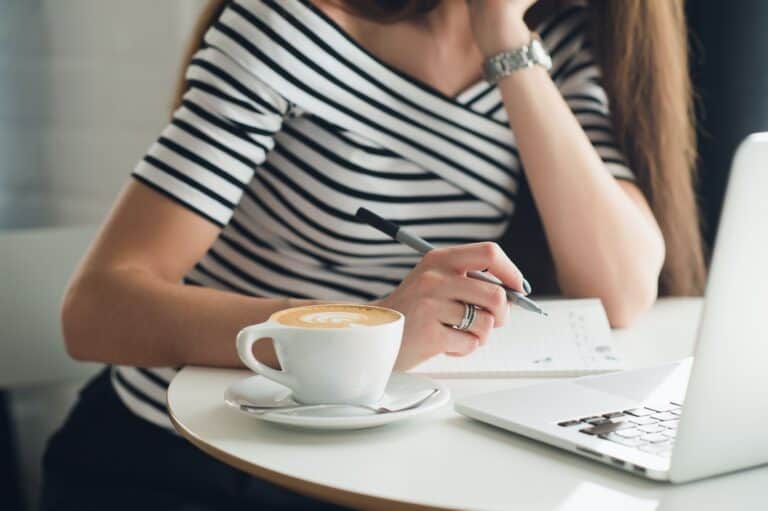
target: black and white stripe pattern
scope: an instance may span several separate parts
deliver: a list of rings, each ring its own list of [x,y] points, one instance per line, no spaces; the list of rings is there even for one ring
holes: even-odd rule
[[[391,67],[363,49],[307,0],[241,0],[232,2],[209,32],[186,72],[190,87],[169,125],[134,171],[135,178],[221,227],[219,238],[185,278],[185,283],[263,297],[300,297],[350,301],[370,300],[390,293],[420,257],[353,218],[357,207],[365,206],[403,225],[438,246],[498,239],[513,212],[521,165],[498,89],[482,80],[452,99]],[[585,33],[586,12],[583,6],[570,6],[537,28],[553,57],[553,78],[613,176],[633,179],[613,139],[607,100]],[[165,405],[165,391],[176,369],[142,369],[120,366],[113,369],[112,381],[123,402],[136,413],[160,426],[170,427]]]

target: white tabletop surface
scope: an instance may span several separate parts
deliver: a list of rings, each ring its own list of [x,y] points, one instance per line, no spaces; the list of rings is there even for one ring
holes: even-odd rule
[[[768,466],[680,486],[652,482],[457,415],[449,405],[429,415],[405,422],[367,430],[344,432],[317,432],[280,428],[242,415],[223,404],[223,392],[233,382],[250,374],[245,371],[187,367],[178,374],[169,388],[168,401],[172,416],[182,434],[210,454],[240,468],[299,491],[357,507],[380,509],[434,507],[438,508],[484,510],[620,510],[624,511],[677,510],[767,509],[768,503]],[[684,358],[692,352],[701,301],[696,299],[663,299],[630,329],[613,332],[631,369]],[[543,381],[527,379],[444,379],[456,397]]]

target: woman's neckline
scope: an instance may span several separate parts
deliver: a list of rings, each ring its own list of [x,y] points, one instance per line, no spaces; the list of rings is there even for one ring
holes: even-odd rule
[[[471,91],[479,89],[484,89],[483,84],[491,86],[482,76],[478,79],[471,82],[452,95],[446,93],[427,82],[385,61],[367,48],[356,39],[334,19],[314,3],[314,0],[298,0],[320,18],[335,32],[359,50],[364,56],[393,73],[405,81],[443,100],[463,106],[462,98]],[[556,13],[551,13],[536,24],[536,32],[540,32],[545,25],[551,20]]]
[[[300,0],[300,2],[306,6],[316,14],[333,30],[355,47],[368,58],[395,74],[402,79],[423,90],[446,101],[457,104],[461,104],[460,99],[470,91],[481,86],[481,84],[488,84],[483,77],[472,81],[453,95],[449,95],[423,80],[389,63],[382,59],[359,42],[335,20],[315,4],[313,0]]]

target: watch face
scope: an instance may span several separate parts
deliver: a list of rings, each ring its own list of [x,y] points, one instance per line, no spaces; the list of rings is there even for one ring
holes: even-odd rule
[[[536,40],[533,40],[530,46],[530,55],[532,60],[548,69],[551,67],[551,58],[540,42]]]

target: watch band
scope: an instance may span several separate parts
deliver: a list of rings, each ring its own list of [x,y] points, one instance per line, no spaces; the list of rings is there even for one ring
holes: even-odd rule
[[[532,67],[538,64],[547,70],[551,69],[552,61],[550,56],[541,42],[537,34],[532,33],[532,38],[530,42],[524,46],[513,50],[503,51],[485,60],[483,68],[483,73],[486,80],[491,83],[495,84],[502,78],[511,74],[518,70]]]

